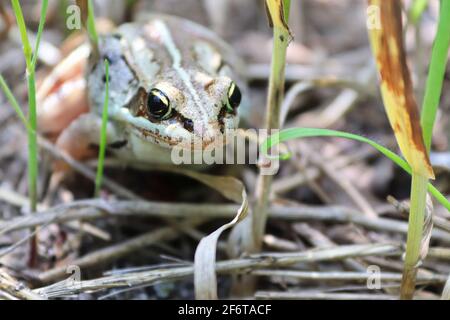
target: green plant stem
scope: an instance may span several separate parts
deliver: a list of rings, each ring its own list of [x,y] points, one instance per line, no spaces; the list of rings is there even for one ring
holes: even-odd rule
[[[108,115],[109,93],[109,64],[108,60],[104,60],[105,68],[105,75],[106,79],[105,86],[105,94],[103,107],[102,112],[102,122],[100,136],[99,154],[98,159],[98,163],[95,184],[95,197],[99,196],[103,178],[104,166],[104,162],[106,150],[107,138],[107,129]]]
[[[421,123],[423,131],[424,142],[428,152],[430,151],[434,124],[439,104],[446,67],[449,47],[450,43],[450,0],[441,0],[440,5],[440,13],[436,37],[434,43],[431,56],[428,78],[426,83],[425,92],[421,114]]]
[[[31,130],[28,130],[28,176],[29,192],[31,212],[37,212],[37,196],[38,198],[37,189],[38,167],[38,150],[36,130],[37,130],[36,96],[35,77],[34,69],[29,71],[27,79],[28,83],[29,107],[28,122],[30,126]]]
[[[40,20],[37,33],[35,47],[35,51],[34,49],[35,54],[33,56],[32,62],[31,64],[34,71],[36,66],[37,60],[37,54],[39,50],[41,40],[44,27],[46,18],[46,14],[48,6],[48,0],[43,0],[42,2],[41,9]]]
[[[426,151],[428,154],[431,148],[433,129],[439,104],[445,72],[450,41],[450,0],[441,0],[440,14],[439,19],[438,28],[432,51],[429,72],[426,84],[421,114],[421,123]],[[421,244],[426,202],[428,179],[413,172],[412,175],[411,200],[405,261],[400,294],[401,299],[412,299],[414,295],[417,270],[420,257]],[[420,4],[417,0],[416,3],[420,9]]]
[[[406,252],[403,275],[401,286],[401,299],[412,299],[414,294],[417,269],[420,257],[420,248],[422,237],[423,228],[426,205],[426,199],[428,180],[426,177],[414,173],[412,174],[411,197],[408,230]]]
[[[11,2],[16,19],[19,30],[20,33],[23,46],[23,50],[26,62],[27,70],[31,69],[32,51],[28,38],[27,33],[25,21],[23,15],[20,4],[18,0],[12,0]]]
[[[290,36],[289,31],[275,25],[273,33],[274,44],[273,48],[271,69],[266,110],[266,128],[269,132],[280,127],[280,109],[284,97],[285,77],[286,55],[287,48],[290,40]],[[255,251],[260,251],[268,215],[267,210],[269,199],[271,182],[273,178],[272,175],[263,175],[259,174],[256,189],[256,202],[253,213],[252,224],[253,243]],[[290,1],[284,1],[284,12],[286,23],[288,20]]]
[[[30,202],[30,209],[33,213],[37,211],[38,194],[37,190],[38,168],[38,163],[37,126],[37,118],[35,70],[40,42],[45,22],[48,4],[48,0],[43,0],[42,3],[41,13],[36,42],[35,47],[34,55],[28,38],[26,26],[19,0],[12,0],[11,2],[20,33],[23,46],[23,50],[26,63],[26,71],[28,91],[28,121],[21,120],[26,124],[28,136],[28,191]],[[35,235],[31,240],[29,266],[34,267],[36,263],[37,239]],[[17,103],[12,95],[8,98],[12,103],[15,110],[22,119],[23,115]]]
[[[26,129],[30,132],[31,128],[25,115],[20,107],[20,106],[8,85],[2,75],[0,73],[0,86],[4,93],[5,93],[6,97],[16,113],[19,118],[22,122]]]
[[[28,118],[28,123],[30,130],[28,130],[28,190],[30,201],[30,209],[34,212],[37,208],[37,177],[38,173],[37,144],[37,138],[36,134],[37,124],[36,99],[35,74],[35,66],[33,62],[32,51],[27,34],[27,31],[23,15],[20,4],[18,0],[12,0],[12,5],[19,29],[21,37],[26,64],[26,70],[28,89],[28,103],[29,107]],[[43,28],[43,16],[45,20],[46,6],[45,9],[41,14],[41,33]],[[38,35],[38,39],[40,39],[40,35]],[[34,53],[37,57],[37,52]]]

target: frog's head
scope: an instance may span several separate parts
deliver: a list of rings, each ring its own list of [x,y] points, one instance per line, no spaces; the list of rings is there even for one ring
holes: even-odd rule
[[[215,142],[220,143],[238,126],[238,110],[242,96],[232,70],[218,49],[206,41],[198,38],[171,34],[167,25],[161,21],[156,20],[139,28],[135,25],[122,25],[117,34],[103,37],[100,43],[100,54],[103,59],[107,58],[110,62],[110,115],[125,125],[127,131],[141,140],[155,143],[168,148],[180,145],[198,150],[210,146]],[[104,70],[98,62],[89,76],[91,98],[100,111],[104,94],[98,94],[104,91]]]
[[[185,73],[187,78],[180,77],[179,71],[168,70],[163,79],[157,82],[148,90],[141,88],[138,95],[138,101],[132,109],[132,113],[144,121],[135,122],[134,131],[143,139],[149,139],[158,144],[171,147],[177,145],[192,148],[196,150],[204,148],[214,143],[223,142],[225,137],[233,131],[238,126],[238,119],[237,112],[242,98],[240,89],[234,81],[225,76],[212,77],[197,70],[191,69]]]

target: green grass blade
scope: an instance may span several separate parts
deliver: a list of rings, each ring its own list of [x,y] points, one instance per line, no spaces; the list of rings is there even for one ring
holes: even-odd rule
[[[266,155],[269,149],[277,144],[294,139],[312,137],[337,137],[354,140],[368,144],[376,149],[403,169],[410,174],[412,173],[409,164],[402,158],[395,153],[383,146],[367,138],[354,134],[334,130],[310,128],[291,128],[287,129],[284,129],[265,140],[261,145],[261,152]],[[450,203],[435,187],[428,183],[428,190],[446,209],[450,211]]]
[[[106,79],[105,86],[105,94],[103,107],[102,112],[102,122],[100,136],[100,140],[98,162],[97,171],[95,183],[95,196],[98,197],[100,192],[101,187],[103,178],[104,166],[104,162],[106,150],[107,138],[107,128],[108,116],[109,94],[109,64],[108,60],[104,60],[105,68],[105,75]]]
[[[415,0],[412,5],[409,12],[409,19],[413,24],[417,24],[426,8],[427,8],[428,4],[428,0]]]
[[[450,0],[441,0],[440,5],[440,13],[437,32],[434,44],[432,51],[430,64],[421,114],[421,124],[423,129],[423,133],[425,145],[428,151],[430,150],[434,124],[439,104],[445,72],[450,42]]]
[[[48,6],[48,0],[43,0],[42,2],[40,18],[35,46],[35,48],[32,63],[32,68],[34,69],[36,65],[37,59],[37,53],[38,53],[42,35],[46,19],[46,15]]]
[[[28,131],[32,130],[26,118],[15,97],[6,82],[2,75],[0,73],[0,86],[5,94],[6,97],[20,119]]]
[[[12,5],[21,37],[27,70],[26,70],[28,90],[28,121],[24,121],[24,117],[22,112],[15,99],[12,98],[12,93],[8,99],[12,101],[13,107],[23,122],[27,123],[28,139],[28,189],[30,201],[30,206],[32,211],[36,211],[37,207],[37,188],[38,166],[38,157],[37,134],[36,136],[37,126],[36,85],[35,76],[35,66],[38,53],[39,45],[44,26],[48,4],[48,0],[43,0],[39,27],[36,44],[36,49],[33,56],[33,52],[28,39],[27,29],[20,4],[18,0],[12,0]],[[10,92],[4,82],[3,89]]]
[[[32,130],[28,130],[28,141],[29,181],[29,195],[31,203],[31,209],[34,213],[37,209],[37,189],[38,167],[38,156],[37,133],[36,135],[37,127],[37,121],[36,98],[36,86],[34,69],[28,72],[28,82],[29,104],[29,108],[28,121]]]
[[[31,61],[32,51],[27,34],[27,31],[25,22],[20,4],[18,0],[13,0],[11,1],[14,13],[20,33],[23,46],[23,50],[25,57],[28,69],[31,69]]]
[[[87,30],[92,43],[96,49],[98,46],[98,36],[95,25],[95,15],[92,0],[88,0],[88,9],[87,26]]]

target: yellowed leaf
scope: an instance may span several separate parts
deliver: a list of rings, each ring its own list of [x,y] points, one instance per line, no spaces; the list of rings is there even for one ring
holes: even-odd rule
[[[269,19],[270,25],[272,27],[281,28],[283,29],[291,35],[291,33],[284,14],[284,9],[283,0],[265,0],[265,4],[267,15]]]
[[[368,24],[370,41],[380,75],[381,84],[380,85],[386,111],[401,151],[415,173],[433,179],[434,175],[424,143],[417,104],[413,92],[411,77],[408,69],[403,41],[401,4],[400,0],[369,0],[369,8],[368,13],[376,15],[375,17],[367,17],[378,23]]]

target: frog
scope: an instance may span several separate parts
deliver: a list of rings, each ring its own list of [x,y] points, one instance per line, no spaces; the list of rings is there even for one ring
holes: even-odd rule
[[[246,98],[247,84],[245,78],[245,65],[231,46],[206,27],[180,17],[158,14],[147,14],[135,21],[123,24],[99,36],[98,50],[93,50],[87,42],[76,49],[53,70],[38,89],[38,122],[40,131],[56,137],[56,145],[77,160],[84,160],[96,154],[92,147],[99,145],[102,118],[107,82],[109,87],[108,96],[107,148],[114,156],[128,162],[171,164],[171,151],[176,147],[192,148],[191,152],[200,152],[211,145],[223,143],[225,137],[238,128],[241,108]],[[108,80],[105,71],[105,61],[108,61],[109,70]]]

